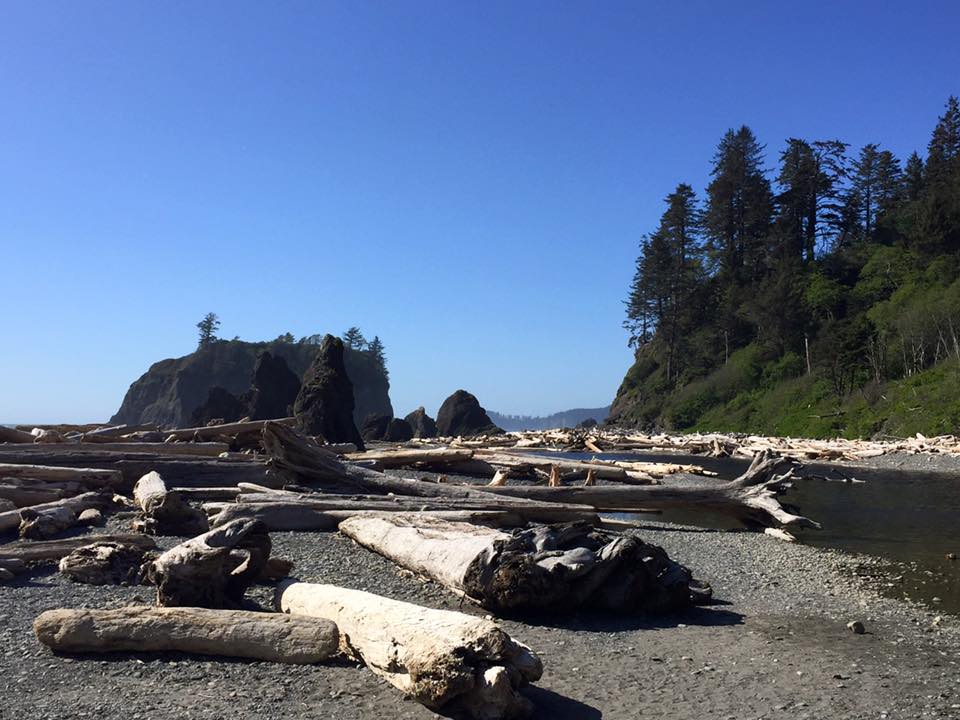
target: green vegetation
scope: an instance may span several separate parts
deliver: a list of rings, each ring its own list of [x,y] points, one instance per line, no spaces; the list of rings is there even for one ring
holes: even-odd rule
[[[726,133],[713,160],[712,180],[701,205],[692,187],[682,183],[666,199],[667,208],[657,229],[643,240],[627,305],[626,327],[637,354],[610,413],[614,422],[679,430],[736,431],[805,436],[860,436],[953,433],[960,423],[960,104],[951,97],[931,136],[925,161],[915,153],[902,166],[893,154],[871,143],[852,156],[843,142],[788,139],[774,180],[766,176],[764,150],[747,126]]]

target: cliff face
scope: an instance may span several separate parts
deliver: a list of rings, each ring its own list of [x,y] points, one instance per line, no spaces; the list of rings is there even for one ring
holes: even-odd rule
[[[290,369],[301,379],[319,349],[315,345],[278,343],[251,343],[239,341],[216,341],[183,357],[159,361],[130,386],[117,413],[111,419],[111,423],[122,424],[155,423],[164,427],[186,426],[193,411],[205,401],[211,387],[219,386],[238,396],[249,390],[252,373],[259,353],[265,350],[283,358]],[[354,421],[359,425],[368,413],[392,414],[388,381],[368,354],[347,349],[345,356],[346,370],[354,386]]]

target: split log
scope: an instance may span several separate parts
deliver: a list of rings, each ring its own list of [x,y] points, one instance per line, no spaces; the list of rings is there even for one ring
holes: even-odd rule
[[[75,526],[78,522],[77,513],[67,507],[60,505],[56,505],[42,510],[38,510],[28,507],[20,511],[19,537],[23,539],[42,540],[49,539]]]
[[[204,513],[184,502],[178,493],[169,491],[160,474],[156,472],[150,472],[140,478],[133,489],[134,500],[141,510],[143,516],[134,523],[134,528],[147,534],[193,536],[207,531],[209,526]]]
[[[165,552],[146,567],[147,579],[157,586],[157,604],[163,606],[186,606],[219,608],[239,606],[247,588],[259,578],[268,560],[271,547],[270,539],[263,525],[255,519],[243,518],[228,523],[178,545]]]
[[[98,492],[89,492],[74,497],[61,499],[56,501],[5,512],[0,512],[0,533],[9,532],[19,527],[21,523],[21,514],[26,513],[30,516],[56,513],[59,509],[64,508],[76,514],[87,508],[105,506],[109,500],[109,496]]]
[[[578,503],[592,506],[602,512],[630,512],[638,510],[679,508],[714,512],[733,517],[751,527],[781,526],[820,528],[819,524],[805,517],[790,513],[781,506],[776,496],[788,488],[796,467],[794,462],[765,451],[757,455],[746,472],[736,479],[725,483],[681,487],[660,485],[648,486],[590,486],[568,487],[515,486],[485,487],[486,492],[549,502]]]
[[[388,516],[351,518],[340,524],[340,531],[358,543],[423,576],[427,577],[493,611],[570,610],[580,607],[626,613],[675,611],[710,598],[707,586],[694,580],[689,570],[670,559],[660,547],[647,544],[634,535],[603,531],[583,523],[551,527],[542,525],[510,532],[417,516],[398,514]]]
[[[514,640],[493,622],[457,612],[431,609],[382,597],[370,593],[333,586],[291,581],[280,585],[277,605],[283,612],[324,618],[334,621],[339,629],[341,650],[350,656],[363,661],[369,668],[409,696],[433,710],[485,720],[526,717],[533,707],[517,690],[526,683],[539,679],[542,673],[541,661],[529,648]]]
[[[64,483],[50,483],[30,478],[8,478],[0,477],[0,499],[8,501],[15,507],[20,508],[51,502],[78,494],[84,490],[79,483],[72,482]]]
[[[143,578],[142,567],[146,550],[140,546],[110,542],[92,544],[77,548],[60,560],[59,569],[61,574],[73,581],[93,585],[139,585]]]
[[[276,613],[191,608],[126,607],[110,610],[88,610],[58,609],[44,612],[34,621],[34,630],[39,641],[56,652],[175,652],[250,659],[279,663],[310,664],[327,659],[337,652],[339,636],[334,622]]]
[[[156,545],[152,538],[137,534],[99,534],[41,541],[20,541],[0,545],[0,563],[15,561],[31,563],[56,562],[76,549],[87,545],[112,542],[127,545],[135,545],[146,550],[154,549]]]
[[[176,429],[164,431],[167,437],[177,440],[188,440],[209,438],[221,435],[233,435],[252,432],[260,432],[267,422],[284,425],[291,425],[295,423],[295,417],[286,418],[266,421],[261,420],[236,422],[210,426]]]

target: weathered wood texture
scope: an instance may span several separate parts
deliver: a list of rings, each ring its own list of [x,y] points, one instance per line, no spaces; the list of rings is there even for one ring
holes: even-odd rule
[[[0,544],[0,562],[17,560],[28,563],[55,562],[80,547],[101,543],[115,543],[138,546],[146,550],[154,549],[156,545],[152,538],[139,534],[93,534],[75,537],[56,539],[45,541],[22,541]]]
[[[168,490],[160,474],[154,471],[143,475],[137,482],[133,490],[134,501],[141,510],[142,517],[137,520],[134,527],[149,534],[166,535],[181,535],[192,536],[207,531],[209,527],[205,514],[183,501],[179,494]]]
[[[189,606],[217,608],[238,606],[247,588],[260,577],[270,555],[271,543],[265,527],[255,519],[243,518],[226,524],[182,543],[165,552],[146,567],[147,579],[157,586],[157,604],[163,606]]]
[[[510,533],[460,522],[449,522],[426,517],[395,514],[391,516],[350,518],[339,525],[341,532],[362,545],[423,576],[429,577],[491,610],[504,611],[547,609],[569,610],[580,607],[627,613],[675,611],[710,598],[709,587],[693,580],[690,571],[670,559],[661,548],[647,544],[634,535],[607,532],[582,523],[550,527],[542,525]]]
[[[432,709],[484,720],[524,717],[532,710],[531,703],[517,692],[521,686],[541,677],[542,663],[531,650],[513,639],[493,622],[457,612],[431,609],[378,596],[370,593],[328,585],[288,582],[278,588],[278,606],[283,612],[325,618],[334,621],[339,627],[341,650],[350,656],[360,659],[373,671],[411,697]]]
[[[339,636],[336,625],[329,621],[285,614],[196,608],[138,607],[104,610],[57,609],[42,613],[34,622],[34,630],[40,642],[58,652],[178,652],[285,663],[308,664],[323,661],[337,652]]]
[[[242,434],[261,431],[267,422],[284,425],[293,425],[297,419],[290,417],[268,421],[264,420],[236,422],[210,426],[175,429],[164,431],[168,438],[180,440],[188,440],[208,438],[226,435]]]
[[[68,510],[75,514],[92,507],[103,507],[109,500],[110,496],[97,492],[89,492],[69,498],[65,498],[51,502],[4,512],[0,513],[0,534],[12,531],[20,527],[23,513],[27,513],[28,517],[47,514],[52,512],[57,513],[62,509]]]
[[[80,583],[98,585],[114,584],[135,585],[140,584],[143,579],[141,569],[144,559],[145,549],[136,545],[109,542],[87,545],[76,549],[61,559],[59,565],[60,573],[71,580]]]

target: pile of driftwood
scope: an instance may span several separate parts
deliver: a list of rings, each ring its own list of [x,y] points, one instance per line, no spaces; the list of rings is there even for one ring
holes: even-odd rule
[[[715,433],[669,434],[645,434],[622,429],[594,427],[589,429],[567,429],[517,432],[487,438],[445,439],[453,447],[474,447],[522,450],[539,449],[594,453],[608,452],[663,451],[694,455],[751,458],[760,452],[769,451],[798,460],[849,461],[854,462],[893,453],[917,454],[922,453],[960,455],[960,437],[953,435],[926,437],[919,433],[909,438],[893,438],[884,440],[834,439],[813,439]],[[683,469],[672,472],[689,472]]]
[[[699,466],[568,458],[528,452],[536,443],[524,435],[378,448],[359,454],[352,445],[328,445],[295,432],[288,419],[163,431],[153,427],[52,426],[36,429],[3,429],[0,441],[0,541],[0,580],[9,580],[39,564],[57,563],[62,574],[75,582],[142,584],[156,587],[156,606],[98,610],[52,610],[36,619],[37,638],[57,651],[80,652],[169,650],[312,664],[339,653],[356,659],[426,706],[475,718],[519,718],[531,709],[519,690],[543,672],[537,656],[491,621],[461,613],[433,610],[349,589],[298,582],[289,577],[293,563],[271,555],[270,531],[339,531],[365,547],[495,613],[560,612],[581,608],[623,613],[671,611],[709,600],[711,590],[661,549],[645,543],[629,525],[604,515],[676,508],[710,509],[789,539],[789,528],[816,524],[784,508],[777,499],[793,478],[796,463],[766,451],[757,454],[748,471],[733,481],[707,480],[695,486],[660,482],[673,473],[712,475]],[[252,612],[245,593],[254,583],[277,583],[276,612]],[[109,517],[126,525],[124,533],[80,534],[85,526],[102,525]],[[581,434],[579,442],[592,454],[605,451],[603,436]],[[185,539],[158,547],[154,537]]]

